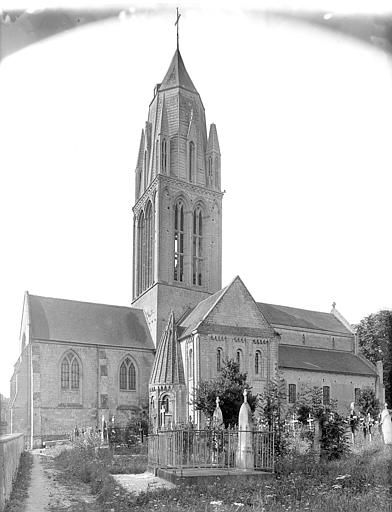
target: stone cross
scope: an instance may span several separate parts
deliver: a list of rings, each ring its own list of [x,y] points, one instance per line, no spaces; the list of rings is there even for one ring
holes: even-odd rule
[[[179,48],[179,20],[181,16],[181,14],[179,12],[178,6],[176,9],[177,13],[177,17],[176,20],[175,25],[177,28],[177,51]]]
[[[313,425],[314,419],[313,421],[313,417],[312,419],[309,412],[309,418],[308,416],[307,422],[309,426],[309,429],[311,429]]]
[[[247,399],[248,389],[245,388],[243,392],[244,398],[244,403],[247,403]]]

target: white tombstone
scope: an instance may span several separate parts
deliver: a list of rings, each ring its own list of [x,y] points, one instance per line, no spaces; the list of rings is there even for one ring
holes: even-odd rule
[[[247,396],[248,390],[244,389],[244,401],[240,408],[238,426],[239,431],[238,434],[238,445],[236,457],[236,464],[238,468],[245,470],[250,470],[254,469],[253,431],[252,413],[249,405],[247,401]]]
[[[381,425],[384,442],[386,444],[392,444],[392,422],[391,417],[388,410],[388,406],[385,402],[385,406],[381,414]]]
[[[224,422],[223,421],[223,416],[222,411],[219,404],[220,402],[219,396],[217,396],[216,399],[216,407],[213,414],[213,425],[215,428],[219,428],[223,427]]]

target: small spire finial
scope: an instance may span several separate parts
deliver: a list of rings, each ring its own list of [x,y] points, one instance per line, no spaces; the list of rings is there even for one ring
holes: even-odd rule
[[[216,407],[219,407],[220,399],[218,395],[216,398]]]
[[[177,28],[177,50],[179,50],[179,20],[181,16],[180,12],[179,14],[179,9],[178,7],[176,8],[177,16],[176,20],[175,25]]]
[[[336,305],[336,304],[335,300],[332,304],[332,308],[335,309]]]
[[[248,389],[245,388],[243,392],[244,398],[244,403],[247,403],[247,399]]]

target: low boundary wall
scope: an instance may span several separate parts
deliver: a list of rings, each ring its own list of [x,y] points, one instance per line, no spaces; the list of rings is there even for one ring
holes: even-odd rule
[[[12,489],[12,485],[17,473],[21,454],[24,450],[24,434],[12,434],[0,437],[0,512],[4,509],[6,501],[10,496]]]

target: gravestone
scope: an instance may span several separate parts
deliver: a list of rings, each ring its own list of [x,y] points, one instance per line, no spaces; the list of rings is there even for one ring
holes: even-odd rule
[[[247,401],[247,396],[248,390],[244,389],[244,401],[240,408],[238,426],[239,431],[238,434],[238,445],[236,457],[236,466],[241,469],[246,470],[253,470],[254,468],[253,432],[253,422],[251,409]]]

